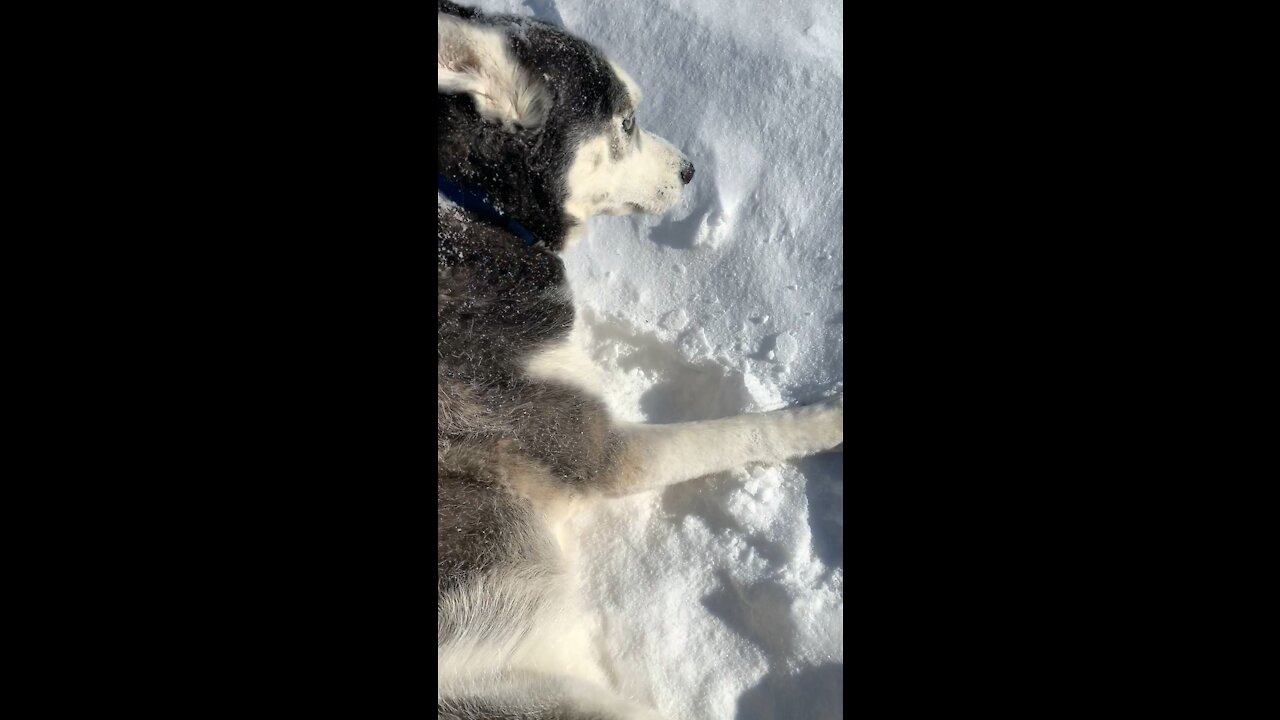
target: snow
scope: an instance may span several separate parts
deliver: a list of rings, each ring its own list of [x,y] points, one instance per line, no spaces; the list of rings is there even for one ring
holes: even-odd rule
[[[624,420],[658,422],[709,419],[809,402],[843,388],[843,137],[842,7],[832,0],[660,0],[632,3],[579,0],[462,0],[488,11],[532,15],[564,26],[602,48],[645,90],[637,121],[682,149],[698,169],[678,208],[663,217],[593,219],[588,238],[565,254],[588,351],[605,374],[610,409]],[[774,467],[754,467],[602,505],[575,520],[582,590],[604,672],[620,691],[655,707],[669,719],[837,718],[843,715],[843,454],[838,451]]]

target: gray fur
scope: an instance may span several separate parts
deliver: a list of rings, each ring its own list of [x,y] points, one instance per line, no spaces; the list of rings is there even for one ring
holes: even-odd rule
[[[496,646],[499,655],[515,653],[521,639],[555,612],[565,589],[563,559],[545,520],[564,501],[598,494],[617,462],[622,445],[602,403],[563,384],[531,379],[522,368],[531,355],[568,337],[575,315],[561,260],[555,253],[571,225],[558,211],[565,197],[561,178],[570,160],[569,149],[592,120],[558,113],[538,132],[511,132],[484,123],[461,97],[440,96],[440,170],[451,177],[501,177],[504,181],[484,187],[495,203],[513,210],[542,242],[528,247],[504,229],[454,205],[440,204],[438,217],[438,646]],[[439,718],[527,718],[531,720],[582,720],[624,717],[582,707],[582,689],[562,678],[523,679],[508,672],[496,672],[471,695],[456,689],[438,699]],[[560,57],[581,59],[595,50],[553,28],[535,28],[534,38],[555,39]],[[613,80],[596,85],[615,89],[622,84]]]
[[[665,485],[756,461],[772,461],[831,448],[842,439],[842,401],[819,407],[700,423],[639,427],[612,422],[602,401],[579,388],[567,363],[556,377],[533,371],[531,361],[564,344],[574,324],[574,307],[559,252],[585,212],[569,213],[569,186],[597,192],[596,176],[570,174],[578,155],[635,157],[641,141],[618,128],[618,118],[632,110],[627,83],[597,49],[557,28],[525,18],[489,16],[440,0],[441,26],[454,28],[456,16],[486,28],[502,28],[509,55],[525,66],[509,77],[538,78],[539,99],[552,102],[537,127],[525,127],[493,113],[481,115],[474,97],[438,92],[438,172],[484,195],[531,231],[538,242],[526,245],[507,225],[442,200],[438,207],[438,717],[459,720],[502,718],[534,720],[638,720],[656,715],[566,670],[579,658],[556,656],[573,615],[572,586],[557,531],[573,508],[585,501]],[[609,181],[669,197],[692,178],[692,164],[662,139],[648,134],[644,143],[665,153],[646,168],[648,185],[630,183],[625,158]],[[466,88],[452,64],[456,57],[473,58],[464,52],[441,63],[447,89]]]
[[[487,16],[451,3],[440,2],[440,12],[465,17],[483,27],[501,29],[508,33],[511,54],[543,84],[555,107],[543,126],[511,130],[481,118],[470,99],[461,94],[437,94],[439,170],[452,180],[487,192],[499,206],[524,223],[550,250],[562,249],[565,237],[577,224],[562,211],[567,192],[564,179],[576,148],[584,137],[604,133],[613,116],[626,112],[631,104],[623,82],[614,74],[607,59],[597,49],[561,29],[530,18],[504,15]]]

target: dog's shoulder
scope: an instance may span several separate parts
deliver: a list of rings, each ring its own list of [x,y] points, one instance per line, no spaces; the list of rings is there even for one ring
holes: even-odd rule
[[[441,203],[438,214],[438,343],[440,364],[473,380],[483,376],[511,377],[518,373],[530,354],[569,335],[573,325],[574,309],[563,263],[557,255],[539,244],[530,245],[505,229],[486,222],[460,208]]]

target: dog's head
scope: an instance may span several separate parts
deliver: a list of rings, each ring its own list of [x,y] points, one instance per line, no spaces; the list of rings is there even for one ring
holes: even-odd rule
[[[693,164],[669,142],[641,128],[637,113],[642,94],[634,81],[596,48],[558,28],[528,18],[484,15],[442,0],[438,17],[438,98],[440,171],[458,182],[486,192],[514,216],[547,226],[544,230],[566,235],[595,214],[659,213],[671,209],[694,174]],[[551,207],[560,218],[543,217]]]

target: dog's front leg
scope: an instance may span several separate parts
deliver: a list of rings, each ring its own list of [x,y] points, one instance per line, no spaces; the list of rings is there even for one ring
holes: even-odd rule
[[[810,406],[780,410],[766,413],[742,415],[724,419],[659,425],[630,424],[619,427],[624,443],[619,466],[605,492],[622,495],[660,487],[740,467],[753,462],[771,463],[832,449],[843,442],[843,394],[834,399]]]

